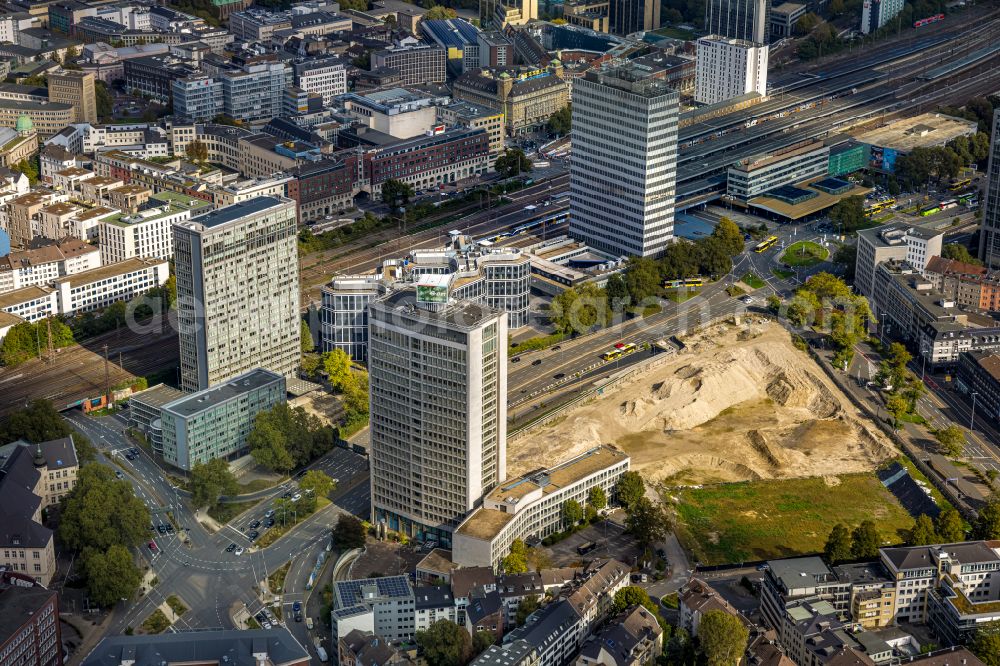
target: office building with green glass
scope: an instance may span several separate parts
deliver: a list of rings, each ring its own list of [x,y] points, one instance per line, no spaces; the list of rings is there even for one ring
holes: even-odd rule
[[[203,463],[218,458],[232,460],[248,453],[247,439],[253,427],[257,414],[286,401],[285,377],[276,373],[258,368],[211,387],[188,395],[163,405],[160,410],[160,420],[162,432],[162,454],[165,462],[184,470],[190,470],[198,461]]]

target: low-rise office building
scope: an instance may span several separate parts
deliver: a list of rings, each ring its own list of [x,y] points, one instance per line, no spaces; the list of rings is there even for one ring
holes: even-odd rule
[[[472,104],[500,110],[503,114],[507,132],[512,135],[531,131],[546,123],[549,117],[566,106],[570,100],[570,83],[562,78],[562,65],[557,59],[545,70],[516,71],[481,69],[471,70],[462,74],[453,82],[453,97]]]
[[[167,633],[154,635],[117,635],[103,638],[83,661],[83,666],[124,666],[156,663],[162,666],[180,666],[191,663],[272,666],[309,666],[311,658],[307,649],[300,644],[286,627],[279,625],[270,629],[245,630],[206,630],[195,632]]]
[[[59,314],[69,316],[102,309],[118,301],[129,300],[164,284],[169,276],[169,262],[165,259],[159,259],[134,257],[125,261],[59,278],[53,282],[58,302]]]
[[[286,385],[284,376],[263,369],[256,369],[221,383],[185,396],[162,406],[160,412],[164,460],[175,467],[189,471],[198,462],[204,463],[217,458],[232,460],[248,453],[247,438],[253,428],[256,415],[284,402],[286,398]]]
[[[389,48],[372,52],[370,70],[388,68],[398,72],[403,85],[414,85],[430,83],[444,83],[447,79],[447,51],[439,46],[414,42],[410,44],[393,46]]]
[[[519,478],[505,481],[483,497],[482,507],[475,510],[458,526],[453,535],[453,560],[463,566],[484,566],[495,567],[508,552],[514,539],[541,539],[560,530],[562,525],[561,508],[564,502],[571,499],[585,506],[590,489],[600,486],[610,498],[618,478],[629,469],[629,457],[613,447],[603,445],[554,467],[537,471]]]
[[[102,262],[106,265],[121,262],[134,257],[149,257],[167,259],[173,257],[172,227],[174,223],[191,219],[191,207],[164,203],[164,205],[139,211],[133,214],[121,214],[105,218],[100,225],[100,249]]]
[[[436,107],[438,121],[443,123],[447,126],[461,126],[476,129],[484,129],[489,136],[490,159],[495,160],[505,149],[505,130],[503,114],[497,109],[478,105],[463,101],[455,101],[445,105],[440,105]]]
[[[60,277],[78,273],[100,267],[101,261],[99,248],[76,238],[66,238],[61,241],[22,251],[17,251],[0,258],[0,294],[32,286],[49,284]]]
[[[808,140],[771,153],[753,156],[740,160],[728,169],[727,178],[727,195],[740,200],[745,201],[786,185],[825,175],[828,169],[829,149],[822,141]]]
[[[355,630],[369,631],[392,641],[412,640],[414,633],[414,593],[407,576],[386,576],[388,577],[339,581],[334,582],[334,609],[332,615],[332,635],[335,642]]]
[[[156,455],[163,456],[163,444],[161,411],[164,406],[185,396],[184,392],[164,384],[159,384],[145,390],[132,394],[129,399],[128,423],[130,428],[137,430],[147,441]]]

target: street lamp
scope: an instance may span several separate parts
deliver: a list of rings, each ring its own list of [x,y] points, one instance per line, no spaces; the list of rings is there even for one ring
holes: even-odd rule
[[[972,395],[972,407],[970,417],[970,432],[972,432],[974,428],[974,420],[976,400],[978,393],[977,391],[973,391],[971,395]]]

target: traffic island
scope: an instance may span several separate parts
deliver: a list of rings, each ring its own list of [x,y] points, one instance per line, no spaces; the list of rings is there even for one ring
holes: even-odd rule
[[[820,245],[811,241],[800,241],[789,246],[781,256],[779,261],[789,267],[810,267],[826,260],[829,256],[829,251]]]

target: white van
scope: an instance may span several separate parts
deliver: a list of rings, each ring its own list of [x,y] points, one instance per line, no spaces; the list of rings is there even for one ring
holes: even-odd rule
[[[306,626],[308,630],[312,630],[313,628],[313,619],[310,617],[306,617],[305,622]]]
[[[328,662],[328,656],[325,650],[321,645],[316,647],[317,654],[321,662]]]

